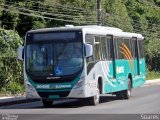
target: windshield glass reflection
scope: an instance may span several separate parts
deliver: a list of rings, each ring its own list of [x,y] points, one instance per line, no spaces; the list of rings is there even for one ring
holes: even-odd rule
[[[83,62],[82,55],[82,43],[80,42],[71,42],[69,43],[63,43],[49,44],[45,44],[39,43],[31,44],[27,45],[27,53],[26,57],[27,67],[27,71],[36,76],[44,76],[49,75],[60,76],[73,74],[79,71],[82,67],[82,60]]]

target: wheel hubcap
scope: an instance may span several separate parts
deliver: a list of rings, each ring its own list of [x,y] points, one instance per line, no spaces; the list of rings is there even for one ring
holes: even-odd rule
[[[128,96],[131,96],[131,83],[129,79],[128,86]]]
[[[128,92],[128,96],[131,96],[131,92],[129,88]]]
[[[97,89],[97,93],[95,97],[95,102],[98,103],[99,103],[100,93],[99,94],[99,89]]]

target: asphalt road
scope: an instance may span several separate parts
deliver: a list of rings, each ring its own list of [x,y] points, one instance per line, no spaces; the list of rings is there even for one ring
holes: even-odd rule
[[[30,117],[34,118],[33,117],[33,116],[28,114],[39,114],[33,119],[43,120],[45,116],[48,118],[55,118],[62,119],[66,118],[67,115],[70,119],[70,117],[74,120],[74,116],[75,114],[75,119],[79,118],[78,115],[80,116],[81,120],[86,118],[84,117],[91,118],[87,116],[93,115],[91,119],[94,118],[98,120],[99,119],[107,118],[106,117],[105,113],[106,114],[109,114],[113,116],[111,117],[117,117],[119,118],[124,116],[118,115],[114,116],[113,114],[132,114],[132,115],[126,115],[126,117],[130,117],[128,119],[133,115],[134,118],[136,116],[134,114],[140,114],[136,117],[138,117],[142,119],[143,116],[140,115],[144,114],[159,114],[157,117],[160,120],[160,86],[159,85],[155,86],[150,86],[133,89],[131,99],[127,100],[119,100],[114,96],[109,95],[101,96],[101,103],[97,106],[90,106],[86,104],[88,103],[83,103],[78,100],[73,99],[67,100],[55,101],[53,105],[49,108],[44,108],[41,102],[40,101],[36,102],[27,103],[23,104],[19,104],[7,106],[0,107],[0,114],[5,116],[7,114],[15,114],[13,115],[22,114],[26,114],[22,116],[27,120]],[[97,115],[99,114],[103,114],[105,115]],[[108,119],[110,117],[108,116],[107,116]],[[44,115],[39,115],[42,114]]]

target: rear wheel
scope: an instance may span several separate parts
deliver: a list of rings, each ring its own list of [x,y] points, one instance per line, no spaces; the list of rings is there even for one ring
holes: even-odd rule
[[[42,100],[42,104],[43,102],[44,107],[48,107],[52,106],[53,100],[43,99]]]
[[[124,100],[125,99],[129,99],[131,96],[131,88],[132,88],[131,84],[131,80],[132,79],[128,78],[128,89],[123,91]]]
[[[117,98],[120,99],[129,99],[131,96],[131,88],[132,90],[131,80],[132,79],[128,78],[128,89],[126,90],[120,91],[116,93]]]

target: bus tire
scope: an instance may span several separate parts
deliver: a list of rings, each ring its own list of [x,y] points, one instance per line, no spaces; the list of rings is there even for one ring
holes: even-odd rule
[[[131,80],[132,79],[128,78],[128,89],[127,90],[123,90],[123,91],[116,92],[116,97],[119,99],[129,99],[131,96],[131,91],[132,87]]]
[[[53,100],[43,99],[42,98],[42,102],[44,107],[48,107],[52,106],[53,102]]]
[[[95,106],[99,104],[100,100],[100,95],[99,84],[97,84],[97,94],[94,96],[89,98],[89,100],[90,104]]]
[[[123,91],[123,98],[125,99],[129,99],[131,96],[131,88],[132,90],[131,80],[132,79],[128,78],[128,89]]]

